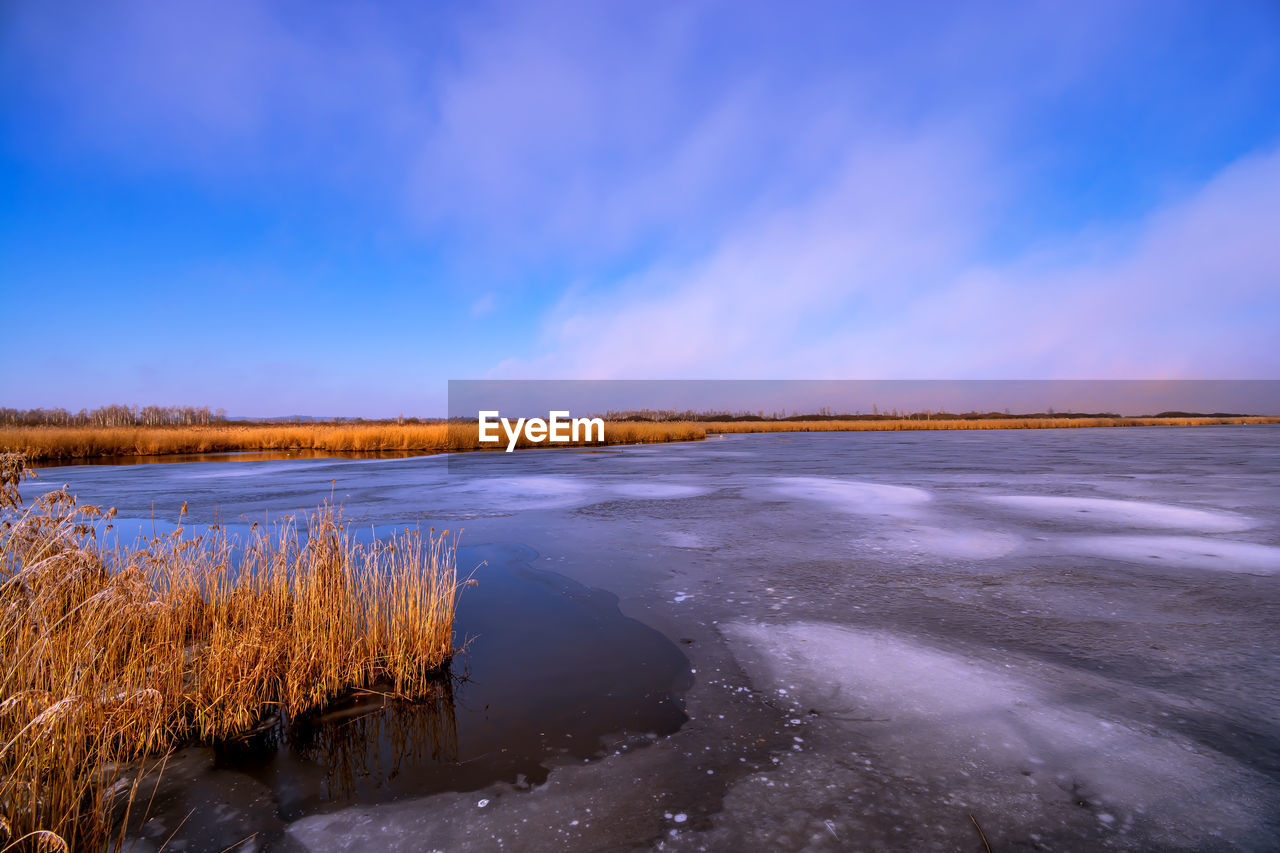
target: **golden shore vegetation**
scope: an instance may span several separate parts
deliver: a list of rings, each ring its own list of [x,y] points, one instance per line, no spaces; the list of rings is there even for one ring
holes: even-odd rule
[[[286,425],[258,424],[141,427],[51,426],[0,426],[0,451],[23,453],[34,462],[116,457],[255,451],[335,453],[434,453],[505,449],[505,441],[481,446],[476,423],[397,424],[393,423],[338,424],[311,423]],[[825,419],[803,420],[659,421],[607,421],[604,444],[629,444],[700,440],[709,434],[791,432],[1081,428],[1089,427],[1170,426],[1277,423],[1280,418],[1256,417],[1036,417]],[[566,444],[531,443],[522,436],[517,447],[562,447]]]
[[[145,774],[141,767],[183,743],[216,741],[248,731],[272,716],[285,720],[313,711],[354,689],[376,685],[385,692],[412,698],[432,692],[452,654],[454,608],[459,586],[452,538],[406,530],[389,542],[359,546],[333,510],[324,506],[311,517],[302,536],[291,521],[269,530],[256,529],[246,540],[230,540],[217,529],[195,537],[178,530],[125,548],[104,545],[114,512],[81,505],[65,490],[49,492],[27,508],[22,505],[17,488],[25,472],[20,456],[0,456],[0,786],[0,849],[99,849],[119,841],[130,810],[146,807],[136,796]]]
[[[251,451],[310,451],[340,453],[392,452],[433,453],[504,449],[505,439],[498,445],[480,445],[476,423],[393,424],[313,424],[289,425],[235,425],[147,427],[40,426],[28,427],[0,427],[0,451],[21,453],[34,462],[96,458]],[[691,440],[706,437],[701,425],[682,423],[619,422],[606,424],[604,444],[631,444]],[[521,437],[518,447],[548,446],[533,444]]]

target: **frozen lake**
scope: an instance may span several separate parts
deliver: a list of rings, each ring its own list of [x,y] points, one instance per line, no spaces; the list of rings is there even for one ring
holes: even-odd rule
[[[221,522],[232,528],[313,508],[331,495],[354,525],[378,536],[399,525],[464,529],[459,569],[488,560],[459,615],[459,631],[480,636],[454,667],[472,667],[454,698],[455,741],[402,779],[375,762],[353,794],[307,782],[325,769],[298,749],[250,758],[192,752],[181,766],[187,791],[143,833],[163,841],[192,807],[201,814],[177,833],[186,850],[221,849],[255,831],[266,849],[346,850],[661,846],[665,849],[842,849],[982,850],[971,814],[996,849],[1277,849],[1280,834],[1280,426],[740,435],[687,444],[389,459],[260,460],[41,469],[28,494],[67,483],[82,501],[119,507],[122,530],[172,526],[186,501],[189,526]],[[380,740],[384,759],[403,743]]]

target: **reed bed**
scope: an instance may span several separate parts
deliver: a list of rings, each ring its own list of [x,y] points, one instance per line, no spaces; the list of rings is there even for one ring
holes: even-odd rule
[[[435,453],[506,449],[505,437],[499,445],[479,443],[477,424],[340,424],[143,427],[0,427],[0,450],[22,454],[34,462],[99,458],[251,451],[390,452]],[[694,440],[706,437],[701,425],[684,423],[607,422],[604,445]],[[565,446],[531,443],[521,438],[518,447]]]
[[[317,710],[357,688],[377,684],[397,696],[431,697],[453,652],[454,607],[458,590],[454,538],[406,530],[392,540],[365,547],[356,543],[333,508],[321,507],[308,520],[304,537],[290,521],[235,542],[218,530],[190,537],[181,530],[124,548],[103,545],[113,512],[79,504],[65,489],[48,493],[24,508],[17,490],[25,471],[20,456],[0,456],[0,778],[0,849],[90,849],[119,844],[148,761],[184,743],[217,741],[249,731],[273,716],[285,721]]]
[[[405,425],[387,424],[359,425],[314,424],[302,425],[239,425],[148,427],[65,427],[53,426],[0,428],[0,449],[23,454],[31,461],[112,457],[278,450],[314,450],[340,452],[398,451],[441,452],[448,450],[448,426],[442,423]]]
[[[428,453],[505,450],[505,437],[497,444],[479,444],[476,423],[392,424],[317,424],[293,425],[233,425],[145,427],[0,427],[0,451],[22,453],[31,461],[41,463],[95,458],[253,451],[283,451],[345,453],[397,452]],[[985,418],[842,420],[698,421],[606,421],[604,445],[701,440],[708,434],[778,432],[1021,429],[1278,423],[1279,417],[1120,417],[1114,418],[1048,417],[1040,418]],[[532,443],[521,437],[518,448],[560,447],[565,444]],[[596,446],[602,442],[577,442]]]

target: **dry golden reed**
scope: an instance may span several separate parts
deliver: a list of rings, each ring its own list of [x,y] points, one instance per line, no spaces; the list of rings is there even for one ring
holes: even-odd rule
[[[332,508],[322,507],[310,518],[304,537],[290,521],[235,543],[219,530],[193,537],[180,529],[129,548],[107,548],[98,541],[114,513],[79,505],[67,491],[53,491],[24,509],[16,490],[23,473],[20,457],[0,456],[0,832],[0,849],[25,837],[20,847],[35,849],[57,837],[75,849],[109,846],[123,827],[143,774],[138,763],[186,742],[216,740],[244,732],[273,715],[286,719],[315,710],[355,688],[377,683],[404,697],[429,696],[452,654],[454,606],[459,585],[455,561],[455,538],[406,530],[389,542],[359,546]]]
[[[250,451],[383,452],[434,453],[505,449],[505,440],[499,445],[480,445],[477,424],[314,424],[285,426],[265,425],[142,427],[0,427],[0,451],[19,452],[34,462],[95,458]],[[700,424],[619,422],[606,424],[605,444],[646,443],[691,440],[706,437]],[[530,443],[522,437],[518,447],[548,446]]]
[[[479,444],[477,424],[366,424],[232,425],[151,427],[0,427],[0,450],[23,454],[33,462],[115,457],[254,451],[338,453],[383,452],[434,453],[505,449],[505,440],[496,444]],[[1241,417],[1093,418],[1032,418],[833,420],[741,421],[607,421],[604,444],[629,444],[700,440],[709,434],[777,432],[1024,429],[1148,426],[1186,426],[1277,423],[1280,417]],[[567,444],[530,443],[522,434],[517,447],[563,447]]]

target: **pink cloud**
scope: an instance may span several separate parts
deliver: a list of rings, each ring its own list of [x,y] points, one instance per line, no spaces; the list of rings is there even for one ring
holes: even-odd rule
[[[992,192],[981,158],[941,136],[914,142],[887,142],[852,159],[840,180],[807,203],[755,221],[688,265],[649,269],[609,293],[573,289],[546,318],[539,354],[498,364],[494,375],[600,378],[700,376],[722,378],[1264,378],[1280,372],[1274,332],[1280,304],[1280,151],[1245,158],[1196,190],[1135,222],[1042,246],[1038,253],[996,267],[964,264],[983,228],[984,198]],[[1099,258],[1098,242],[1110,248]]]

